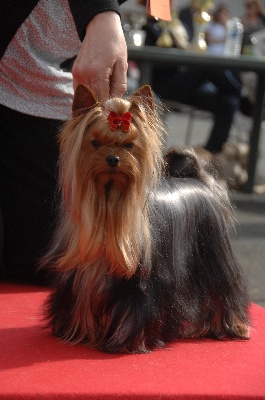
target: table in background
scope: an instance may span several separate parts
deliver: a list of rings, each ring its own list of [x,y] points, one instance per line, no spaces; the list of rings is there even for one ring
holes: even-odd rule
[[[258,153],[261,125],[263,119],[264,109],[265,79],[265,59],[246,56],[242,56],[237,58],[231,57],[224,57],[203,53],[179,50],[171,48],[167,49],[156,47],[142,46],[144,47],[128,46],[128,58],[137,62],[141,72],[140,85],[150,84],[152,80],[152,72],[153,66],[193,65],[197,68],[218,68],[245,71],[251,71],[256,72],[258,78],[256,92],[256,99],[253,112],[253,122],[249,145],[250,144],[248,170],[248,180],[245,187],[245,191],[249,193],[253,191]]]

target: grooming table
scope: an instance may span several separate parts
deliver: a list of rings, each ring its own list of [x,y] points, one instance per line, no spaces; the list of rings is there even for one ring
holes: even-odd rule
[[[51,335],[50,330],[42,329],[41,312],[43,302],[47,296],[48,289],[41,287],[2,283],[0,287],[0,399],[35,399],[65,399],[100,399],[104,400],[135,399],[173,399],[190,400],[225,399],[243,400],[265,399],[265,309],[255,304],[251,305],[252,327],[250,341],[180,340],[163,349],[140,355],[106,354],[89,348],[81,344],[76,345],[66,344]]]

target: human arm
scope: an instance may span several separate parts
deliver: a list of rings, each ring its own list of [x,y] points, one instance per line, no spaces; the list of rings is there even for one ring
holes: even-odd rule
[[[79,83],[87,84],[97,96],[100,101],[104,101],[111,96],[120,96],[126,91],[127,57],[127,48],[122,29],[119,15],[114,12],[108,11],[95,16],[87,26],[86,34],[72,69],[74,81],[74,90]]]
[[[82,44],[73,67],[74,89],[80,83],[87,84],[95,93],[100,101],[104,101],[110,96],[120,96],[126,91],[127,57],[127,48],[121,25],[119,13],[119,5],[117,1],[112,0],[82,1],[70,1],[71,10],[74,17],[78,33]],[[90,3],[90,8],[87,7],[87,3]]]

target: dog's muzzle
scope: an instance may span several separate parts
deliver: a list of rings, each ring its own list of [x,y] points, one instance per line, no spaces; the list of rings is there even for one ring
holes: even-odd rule
[[[120,158],[117,156],[113,155],[110,155],[106,157],[106,161],[109,166],[112,167],[117,167],[115,166],[119,165],[120,161]]]

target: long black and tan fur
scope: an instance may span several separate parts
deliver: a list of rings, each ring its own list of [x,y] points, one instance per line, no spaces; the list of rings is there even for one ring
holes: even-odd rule
[[[139,353],[151,351],[181,337],[237,338],[242,339],[248,338],[248,305],[247,290],[238,265],[232,251],[229,238],[233,224],[232,212],[226,191],[206,169],[191,149],[171,149],[163,156],[162,126],[154,105],[151,89],[145,86],[126,99],[114,98],[102,105],[97,102],[92,92],[84,86],[79,86],[76,92],[73,107],[73,118],[67,122],[60,135],[60,185],[62,197],[59,224],[50,248],[41,264],[54,272],[56,276],[54,288],[47,301],[45,310],[47,319],[55,334],[64,340],[76,343],[81,342],[107,352],[126,352]],[[124,132],[119,128],[111,131],[108,116],[110,110],[122,115],[129,111],[132,117],[128,132]]]

